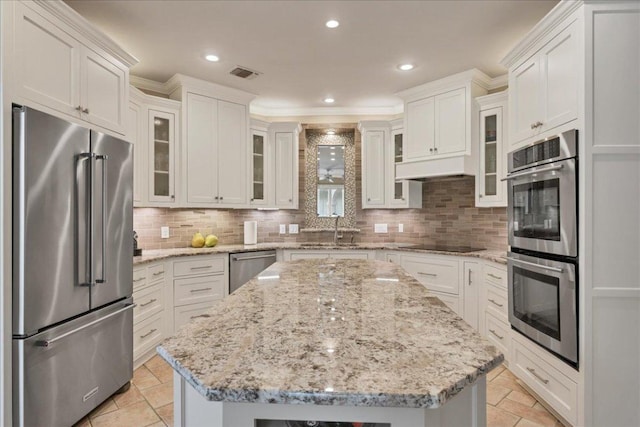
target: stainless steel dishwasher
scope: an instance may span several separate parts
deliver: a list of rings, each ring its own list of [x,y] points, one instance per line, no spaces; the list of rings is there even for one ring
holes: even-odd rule
[[[263,271],[276,261],[276,250],[268,250],[266,251],[259,251],[232,253],[230,256],[230,270],[229,293],[232,293],[251,279]]]

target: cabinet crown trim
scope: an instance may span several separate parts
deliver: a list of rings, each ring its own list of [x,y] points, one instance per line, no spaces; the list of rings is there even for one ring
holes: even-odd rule
[[[30,2],[32,6],[42,8],[69,26],[110,55],[112,56],[129,68],[138,63],[138,59],[124,50],[108,36],[98,29],[81,15],[61,1],[40,1],[38,2]]]
[[[391,125],[389,121],[360,121],[357,126],[358,130],[362,132],[370,130],[390,130]]]
[[[269,132],[291,132],[297,135],[302,131],[302,125],[298,122],[274,122],[269,124]]]
[[[524,58],[543,38],[557,27],[562,24],[565,20],[585,3],[584,1],[565,1],[560,2],[525,35],[499,63],[505,67],[509,68]]]
[[[441,79],[433,81],[396,93],[396,95],[408,102],[435,95],[444,91],[449,91],[467,85],[471,82],[476,84],[487,91],[491,88],[492,78],[488,76],[478,69],[473,68],[469,70],[445,77]]]
[[[479,106],[483,109],[488,106],[499,103],[504,102],[508,100],[508,90],[503,90],[505,91],[500,92],[477,97],[475,99]]]

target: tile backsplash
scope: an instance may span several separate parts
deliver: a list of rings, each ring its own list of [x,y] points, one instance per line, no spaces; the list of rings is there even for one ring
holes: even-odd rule
[[[420,244],[432,243],[464,245],[500,250],[507,250],[507,216],[505,208],[478,208],[474,206],[475,195],[474,178],[467,176],[428,179],[423,185],[423,209],[396,209],[361,210],[361,199],[357,198],[356,225],[361,231],[354,236],[354,242],[396,242]],[[331,241],[334,234],[327,232],[317,233],[279,234],[279,224],[290,224],[299,224],[300,228],[304,227],[304,209],[269,211],[220,209],[193,209],[135,208],[134,213],[134,228],[139,236],[139,245],[144,249],[157,249],[189,246],[194,233],[199,231],[204,235],[211,233],[217,235],[221,244],[237,244],[243,242],[243,222],[249,220],[258,221],[258,243],[277,242]],[[388,233],[374,233],[374,226],[377,222],[388,225]],[[160,226],[170,226],[170,239],[160,239]],[[398,224],[403,224],[405,232],[398,232]],[[344,239],[350,239],[351,235],[345,235]],[[301,202],[304,196],[301,192]]]

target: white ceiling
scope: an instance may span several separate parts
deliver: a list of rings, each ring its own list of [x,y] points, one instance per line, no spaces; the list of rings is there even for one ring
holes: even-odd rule
[[[134,75],[163,83],[176,72],[254,93],[257,97],[252,104],[252,110],[269,111],[271,115],[291,115],[297,111],[340,114],[390,113],[403,104],[393,93],[475,67],[494,78],[507,72],[498,62],[558,1],[554,0],[445,1],[124,1],[66,0],[67,3],[141,61],[130,71]],[[244,80],[228,74],[237,64],[264,73],[254,80]],[[416,69],[402,73],[395,67],[404,62],[415,63]],[[330,31],[324,24],[330,18],[339,20],[341,26]],[[207,62],[202,56],[213,52],[221,58],[218,63]],[[329,107],[322,100],[329,95],[337,101]]]

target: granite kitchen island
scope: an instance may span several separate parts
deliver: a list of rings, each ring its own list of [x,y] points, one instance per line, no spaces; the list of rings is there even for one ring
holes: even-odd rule
[[[393,427],[439,426],[486,426],[486,374],[503,361],[503,355],[398,265],[379,261],[335,260],[324,259],[276,263],[221,302],[207,314],[196,318],[158,348],[158,352],[174,369],[174,417],[177,425],[195,426],[240,427],[283,425],[271,420],[309,420],[377,423]]]

